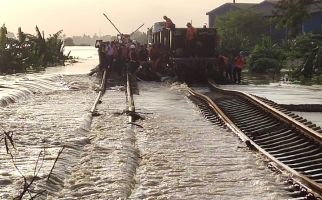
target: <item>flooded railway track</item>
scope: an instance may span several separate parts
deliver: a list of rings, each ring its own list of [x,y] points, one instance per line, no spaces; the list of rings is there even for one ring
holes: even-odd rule
[[[263,98],[253,96],[242,92],[223,90],[217,88],[214,84],[210,84],[211,92],[201,94],[191,89],[189,91],[191,95],[190,99],[201,109],[205,117],[212,122],[219,125],[227,126],[235,133],[250,147],[258,150],[275,163],[274,168],[285,172],[291,177],[290,182],[294,184],[289,189],[292,196],[304,199],[321,199],[322,191],[322,129],[314,124],[280,107],[275,103]]]
[[[45,112],[39,118],[34,117],[33,112],[25,118],[35,118],[35,124],[43,122],[45,124],[43,129],[36,127],[28,127],[24,118],[19,123],[6,122],[13,125],[7,135],[15,133],[15,140],[10,140],[17,148],[11,149],[5,144],[1,152],[2,159],[0,173],[0,199],[13,199],[16,195],[20,199],[28,198],[28,194],[31,199],[37,199],[58,198],[59,194],[67,192],[78,185],[69,188],[68,184],[70,180],[74,179],[74,172],[77,172],[80,164],[85,154],[84,151],[91,146],[93,138],[89,136],[93,117],[100,115],[99,111],[98,104],[102,103],[102,98],[107,90],[106,97],[112,94],[105,88],[114,84],[118,85],[122,84],[122,88],[127,88],[126,93],[127,102],[127,112],[130,122],[134,121],[133,117],[135,111],[131,84],[135,86],[132,82],[133,77],[127,74],[128,82],[120,79],[116,84],[114,79],[111,85],[107,79],[111,77],[110,71],[105,71],[99,81],[99,85],[96,89],[97,95],[95,99],[95,93],[88,87],[85,88],[87,93],[82,93],[82,89],[78,89],[69,91],[63,88],[54,87],[62,90],[57,94],[53,92],[48,94],[50,101],[43,98],[41,93],[37,96],[42,101],[37,111]],[[69,111],[65,112],[66,108],[64,105],[75,104],[73,98],[77,95],[82,95],[89,94],[84,104],[81,102],[74,107],[70,105]],[[33,152],[40,151],[36,164],[34,167],[34,156]],[[16,109],[7,106],[7,112],[11,114],[10,109]],[[34,168],[34,173],[30,174],[29,169]],[[60,101],[59,95],[64,96],[62,99],[67,101]],[[3,143],[9,141],[7,138],[0,141]],[[73,109],[77,110],[76,114],[70,114],[67,112],[74,113]],[[53,107],[55,107],[55,112],[51,112]],[[9,168],[13,164],[15,168]],[[133,115],[128,111],[133,111]],[[80,119],[80,114],[84,114]],[[23,177],[24,182],[20,181]],[[37,109],[32,107],[33,111]],[[31,135],[33,139],[29,139]],[[51,85],[56,85],[50,82]],[[24,126],[21,129],[20,125]],[[83,186],[80,183],[79,187]],[[28,107],[27,110],[32,109]]]

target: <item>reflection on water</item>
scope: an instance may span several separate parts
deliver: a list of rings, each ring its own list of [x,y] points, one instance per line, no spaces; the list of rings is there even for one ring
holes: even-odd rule
[[[90,69],[94,68],[98,63],[99,59],[98,58],[97,48],[90,46],[68,46],[66,47],[65,48],[65,54],[69,54],[67,53],[70,52],[70,56],[72,56],[77,59],[78,62],[74,63],[68,64],[65,66],[52,67],[46,68],[46,74],[85,74],[90,72]]]
[[[261,74],[246,72],[242,72],[242,82],[248,84],[268,84],[276,82],[278,82],[282,76],[282,74],[275,74],[269,73]]]
[[[283,104],[322,104],[322,87],[309,87],[305,86],[288,84],[276,83],[272,83],[268,85],[221,85],[220,87],[224,89],[237,90],[245,92],[267,98],[276,102],[276,103]]]
[[[71,56],[75,58],[84,59],[96,59],[98,56],[97,52],[97,48],[96,48],[92,46],[66,46],[65,49],[65,53],[66,55],[69,51]]]
[[[322,113],[320,112],[293,112],[296,114],[306,119],[307,119],[317,125],[321,127],[322,127]]]

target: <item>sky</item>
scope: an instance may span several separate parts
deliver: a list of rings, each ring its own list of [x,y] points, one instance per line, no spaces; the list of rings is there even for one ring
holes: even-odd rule
[[[8,30],[16,34],[18,31],[18,27],[21,27],[23,32],[34,34],[36,25],[45,32],[45,35],[52,34],[62,30],[66,37],[85,34],[88,35],[116,35],[117,31],[113,27],[103,15],[104,12],[122,33],[131,33],[143,24],[145,24],[139,31],[146,32],[147,28],[152,26],[154,22],[163,21],[163,16],[166,15],[176,24],[176,27],[184,27],[188,21],[192,21],[193,26],[198,27],[202,27],[206,22],[208,25],[208,17],[206,13],[225,3],[230,3],[233,1],[219,0],[0,0],[0,25],[5,24]],[[236,0],[236,3],[258,3],[262,0]]]

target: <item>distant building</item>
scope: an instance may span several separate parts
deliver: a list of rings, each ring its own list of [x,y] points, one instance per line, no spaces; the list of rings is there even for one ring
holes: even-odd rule
[[[253,6],[252,9],[253,10],[257,12],[262,14],[265,18],[271,18],[275,16],[274,12],[275,8],[274,5],[279,1],[273,0],[266,0]],[[279,41],[287,37],[287,29],[277,29],[276,24],[272,23],[272,21],[268,21],[270,22],[269,29],[267,30],[267,34],[270,35],[273,41]]]
[[[318,4],[315,4],[311,5],[309,10],[310,16],[310,18],[303,22],[302,25],[302,31],[303,33],[312,32],[322,32],[322,12],[321,7],[322,9],[322,3]]]
[[[208,15],[209,23],[209,27],[216,27],[216,18],[224,15],[230,12],[238,10],[250,10],[261,13],[267,18],[274,17],[274,6],[279,0],[266,0],[258,4],[254,3],[226,3],[206,13]],[[309,10],[310,18],[303,22],[301,27],[303,35],[308,32],[322,32],[322,9],[321,11],[322,4],[320,3],[310,5]],[[270,34],[277,34],[273,23],[270,28]],[[281,31],[279,31],[278,35],[281,36]],[[287,30],[284,30],[284,36]]]
[[[218,16],[222,16],[230,12],[240,10],[246,10],[250,8],[255,5],[257,5],[254,3],[226,3],[206,13],[208,16],[209,22],[208,20],[209,26],[210,27],[216,27],[216,19]]]

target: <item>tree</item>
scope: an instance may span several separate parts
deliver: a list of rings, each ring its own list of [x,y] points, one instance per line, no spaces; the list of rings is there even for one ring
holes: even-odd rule
[[[0,29],[0,73],[9,73],[24,72],[31,69],[35,70],[39,70],[44,68],[50,65],[62,64],[66,58],[63,54],[63,43],[60,36],[62,32],[61,30],[47,38],[44,37],[44,33],[41,33],[38,27],[36,25],[36,36],[29,34],[24,33],[19,27],[18,31],[17,38],[9,38],[7,35],[7,29],[4,24]]]
[[[267,36],[262,36],[260,43],[255,46],[250,55],[249,63],[249,70],[252,72],[259,72],[257,73],[269,72],[278,73],[282,67],[283,61],[285,58],[284,51],[277,44],[273,44],[271,39]]]
[[[74,46],[75,45],[73,39],[70,37],[68,37],[64,40],[65,46]]]
[[[4,51],[6,47],[7,39],[7,35],[6,37],[7,33],[7,29],[4,23],[3,25],[0,29],[0,52]]]
[[[314,4],[321,3],[322,1],[320,0],[279,0],[275,5],[275,21],[276,19],[278,25],[288,29],[288,35],[292,38],[296,37],[301,31],[301,26],[302,22],[310,16],[309,13],[310,6]]]
[[[293,75],[296,77],[303,76],[306,78],[311,78],[315,74],[321,73],[322,69],[322,34],[315,34],[309,33],[309,34],[297,36],[296,38],[290,41],[289,46],[288,60],[293,61],[291,60],[295,60],[299,61],[295,63],[291,66],[293,69]]]
[[[252,48],[260,39],[261,35],[267,33],[269,29],[268,21],[264,17],[262,14],[253,12],[246,11],[242,11],[238,10],[239,11],[230,12],[222,17],[218,17],[216,23],[218,32],[221,38],[221,50],[226,53],[235,55],[241,50],[248,50]]]

